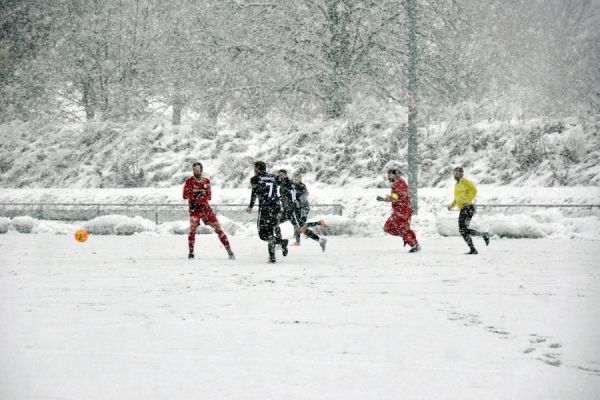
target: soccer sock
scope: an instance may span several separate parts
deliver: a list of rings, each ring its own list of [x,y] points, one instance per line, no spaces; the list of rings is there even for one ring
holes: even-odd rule
[[[307,222],[305,225],[309,227],[320,226],[320,222]]]
[[[319,236],[309,229],[305,233],[306,236],[316,241],[318,241],[320,239]]]
[[[222,230],[216,231],[217,234],[219,239],[227,251],[230,252],[231,250],[230,244],[226,235],[224,231]]]
[[[471,250],[474,250],[475,248],[472,240],[470,236],[466,235],[467,236],[463,236],[463,237],[465,241],[468,245]]]
[[[417,243],[416,236],[414,232],[415,231],[409,230],[402,236],[403,239],[409,246],[414,247]]]
[[[281,244],[282,242],[282,237],[281,230],[279,226],[277,226],[274,229],[275,244]]]
[[[188,242],[189,252],[193,254],[194,253],[195,237],[195,231],[194,233],[190,232],[188,235]]]
[[[272,258],[276,257],[275,256],[275,246],[276,244],[274,239],[272,239],[268,241],[268,248],[269,256]]]

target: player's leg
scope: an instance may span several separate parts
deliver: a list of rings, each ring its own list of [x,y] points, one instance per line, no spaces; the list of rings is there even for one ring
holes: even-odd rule
[[[307,222],[302,225],[299,230],[302,234],[306,232],[309,228],[309,227],[318,226],[322,227],[323,228],[327,228],[328,226],[324,220],[318,220],[320,221],[312,222]]]
[[[394,236],[399,236],[399,233],[398,228],[393,217],[389,217],[384,224],[383,228],[384,232]]]
[[[272,211],[272,217],[271,221],[272,225],[274,239],[274,243],[281,245],[282,249],[282,255],[287,257],[288,251],[288,247],[289,239],[283,239],[282,237],[280,225],[279,210],[274,208]]]
[[[327,239],[319,236],[313,231],[307,227],[304,229],[302,229],[302,232],[308,237],[313,240],[318,242],[323,252],[326,250]]]
[[[260,239],[267,242],[268,246],[268,251],[269,257],[268,262],[272,263],[276,263],[275,254],[275,243],[274,232],[271,219],[268,210],[263,208],[259,208],[259,213],[257,221],[257,226]]]
[[[421,250],[416,240],[416,236],[410,228],[409,220],[406,220],[393,215],[385,222],[384,227],[384,232],[394,236],[400,236],[403,240],[404,246],[408,245],[412,246],[410,252],[415,252]]]
[[[228,254],[230,259],[234,259],[235,256],[232,250],[227,236],[223,230],[214,212],[210,212],[203,221],[206,225],[211,226],[217,235],[221,243],[222,243]]]
[[[471,236],[478,236],[482,237],[487,247],[488,244],[489,246],[489,233],[487,232],[481,232],[468,227],[468,234]],[[469,208],[470,217],[469,220],[469,224],[466,225],[470,225],[470,221],[476,212],[476,209],[474,205],[470,205]]]
[[[266,229],[269,233],[270,238],[268,242],[269,262],[274,263],[275,261],[275,251],[277,243],[283,246],[280,227],[279,226],[280,221],[279,210],[271,209],[267,215],[265,219],[266,223]],[[286,249],[285,255],[287,255],[287,251]]]
[[[299,209],[298,212],[292,212],[290,220],[295,229],[299,232],[300,229],[304,224],[301,223],[301,219],[299,215]],[[303,229],[303,233],[308,237],[316,241],[319,241],[320,237],[311,230],[307,228],[308,229]]]
[[[301,239],[301,229],[304,225],[306,223],[307,215],[300,209],[295,211],[296,218],[298,222],[296,227],[295,225],[294,228],[295,243],[292,245],[298,246],[300,245]]]
[[[469,247],[470,251],[466,254],[477,254],[477,251],[470,236],[469,224],[471,220],[472,216],[471,208],[467,206],[468,207],[464,207],[460,210],[458,223],[459,227],[459,232]]]
[[[268,214],[264,209],[259,209],[259,213],[257,221],[258,234],[260,239],[267,242],[273,239],[273,233]]]
[[[320,226],[324,228],[328,228],[326,227],[328,226],[324,220],[318,220],[320,221],[307,222],[304,224],[308,227]]]
[[[188,258],[190,259],[194,258],[195,237],[197,228],[199,224],[200,220],[200,215],[197,213],[190,213],[190,227],[188,237],[188,245],[189,251]]]
[[[421,250],[421,248],[417,240],[415,232],[410,228],[410,219],[404,222],[402,238],[403,238],[405,244],[408,244],[411,248],[408,253],[413,253],[417,252]]]

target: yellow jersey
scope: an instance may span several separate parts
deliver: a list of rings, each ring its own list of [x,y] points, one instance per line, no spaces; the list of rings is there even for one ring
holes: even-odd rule
[[[473,183],[463,177],[455,184],[454,193],[454,201],[450,205],[450,207],[458,206],[461,210],[464,206],[472,204],[475,197],[477,193],[477,190]]]

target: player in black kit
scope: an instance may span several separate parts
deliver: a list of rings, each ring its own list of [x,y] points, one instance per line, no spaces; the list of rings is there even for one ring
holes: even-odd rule
[[[297,180],[292,182],[288,177],[286,170],[282,169],[278,171],[278,180],[280,187],[280,195],[282,206],[282,210],[280,223],[290,221],[294,227],[297,246],[300,242],[300,233],[302,232],[308,237],[318,242],[323,252],[325,251],[327,239],[321,238],[311,230],[305,227],[307,212],[302,208],[309,206],[306,199],[307,193],[306,186]]]
[[[259,201],[259,210],[257,222],[258,231],[260,239],[268,242],[269,262],[275,264],[275,248],[278,243],[282,246],[282,252],[283,256],[287,256],[288,252],[288,239],[281,239],[281,232],[279,226],[279,214],[281,210],[278,194],[279,190],[278,180],[276,176],[266,172],[266,165],[263,161],[258,161],[254,163],[255,176],[251,180],[252,190],[250,204],[246,210],[247,214],[251,212],[257,197]]]

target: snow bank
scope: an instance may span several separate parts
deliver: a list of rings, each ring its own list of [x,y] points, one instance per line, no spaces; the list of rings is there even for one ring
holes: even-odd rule
[[[38,234],[48,233],[55,234],[73,234],[79,227],[72,224],[67,223],[59,221],[38,220],[34,228],[31,233]]]
[[[10,224],[10,218],[0,217],[0,234],[3,234],[8,232]]]
[[[505,238],[561,238],[600,239],[600,217],[596,216],[576,217],[566,216],[558,210],[540,210],[529,213],[510,214],[478,212],[471,222],[471,228],[488,232],[493,236]],[[80,224],[41,220],[26,216],[20,216],[12,219],[0,218],[0,232],[71,234],[82,225],[91,235],[129,235],[139,233],[174,235],[187,235],[189,231],[189,222],[185,220],[167,222],[157,225],[152,221],[138,216],[134,218],[120,215],[106,215]],[[365,214],[356,216],[322,215],[311,216],[308,221],[318,221],[322,218],[328,224],[328,228],[312,227],[319,235],[334,236],[367,237],[377,237],[386,236],[382,228],[388,215],[374,214]],[[457,211],[436,213],[424,211],[412,219],[412,227],[416,232],[418,237],[441,237],[458,236],[458,215]],[[227,235],[256,236],[256,222],[239,222],[223,216],[218,216],[222,226]],[[197,234],[213,234],[213,229],[202,224],[198,228]],[[284,235],[291,235],[292,231],[290,223],[284,223],[282,227]]]
[[[15,229],[18,233],[32,233],[33,227],[39,223],[38,220],[29,216],[19,216],[11,219],[11,227]]]
[[[323,220],[328,224],[327,228],[318,227],[311,227],[311,229],[327,236],[377,236],[384,231],[382,229],[384,219],[378,216],[367,215],[351,218],[351,217],[335,215],[318,215],[313,218],[309,218],[309,221],[315,221]]]
[[[157,228],[157,232],[160,233],[166,234],[183,235],[187,235],[189,231],[189,221],[170,221],[160,224]]]
[[[479,207],[471,225],[475,229],[485,230],[499,237],[520,238],[600,238],[600,209],[570,208],[540,208],[490,209]],[[316,229],[319,234],[335,236],[378,237],[385,235],[382,228],[390,213],[390,204],[375,201],[376,196],[388,194],[389,188],[361,189],[350,185],[342,187],[325,186],[309,181],[308,186],[313,209],[309,215],[309,221],[326,220],[330,226],[327,230]],[[0,202],[9,203],[33,202],[72,203],[74,198],[79,203],[123,203],[141,205],[160,203],[181,204],[181,186],[166,188],[112,189],[7,189],[0,192]],[[570,206],[580,204],[597,204],[600,197],[600,187],[565,187],[555,188],[478,185],[478,204],[547,204],[561,206]],[[450,212],[445,209],[452,197],[453,181],[448,181],[445,188],[419,188],[419,214],[413,217],[412,225],[418,237],[458,236],[457,211]],[[147,219],[112,216],[87,222],[91,234],[123,234],[142,233],[188,235],[189,223],[186,218],[157,225]],[[42,232],[71,233],[78,227],[67,223],[45,222],[22,218],[14,222],[3,221],[5,230],[34,233]],[[226,207],[216,212],[227,235],[256,235],[255,214],[244,221],[238,221],[240,208],[231,214]],[[249,198],[249,189],[229,189],[216,186],[213,190],[213,204],[240,204]],[[317,204],[339,204],[343,206],[343,216],[330,215],[331,208],[317,208]],[[200,225],[197,234],[211,234],[213,229]],[[291,234],[289,223],[282,227],[285,234]]]
[[[148,231],[153,231],[156,229],[156,225],[150,220],[139,217],[132,217],[134,218],[118,215],[107,215],[92,219],[84,224],[84,228],[91,234],[108,235],[112,234],[123,235],[128,235]]]

